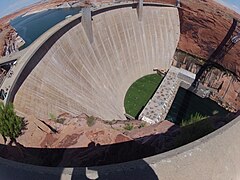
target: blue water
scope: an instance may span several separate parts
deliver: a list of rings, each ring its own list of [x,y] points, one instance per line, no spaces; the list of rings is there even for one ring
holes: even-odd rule
[[[25,40],[25,44],[21,49],[25,48],[28,46],[40,36],[49,29],[55,25],[63,20],[64,20],[67,15],[74,15],[78,13],[82,9],[78,8],[66,8],[64,9],[57,9],[49,10],[30,15],[24,17],[20,16],[12,20],[10,23],[17,31],[21,37]]]
[[[171,121],[175,123],[176,124],[180,124],[182,121],[182,119],[189,119],[191,115],[193,115],[197,112],[202,115],[205,116],[211,116],[215,115],[224,116],[229,113],[229,112],[210,99],[206,98],[202,98],[191,92],[180,87],[175,98],[173,103],[167,115],[166,119]]]

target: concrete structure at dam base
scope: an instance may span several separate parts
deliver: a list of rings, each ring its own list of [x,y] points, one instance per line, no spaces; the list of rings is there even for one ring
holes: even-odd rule
[[[56,113],[61,108],[64,112],[69,106],[71,112],[78,113],[75,108],[86,108],[87,112],[102,116],[97,112],[106,113],[111,119],[115,113],[122,117],[123,113],[122,107],[124,94],[129,86],[140,76],[152,72],[153,68],[161,63],[161,68],[169,68],[171,64],[171,59],[176,48],[180,33],[178,11],[176,7],[143,6],[143,19],[139,23],[136,11],[130,7],[123,5],[109,12],[105,11],[93,17],[93,43],[90,42],[80,22],[81,15],[72,17],[57,25],[47,32],[29,47],[26,52],[18,61],[17,65],[13,67],[13,75],[5,80],[2,87],[10,87],[7,100],[14,100],[17,110],[23,114],[32,113],[39,117],[47,117],[49,110]],[[239,149],[240,143],[240,115],[236,119],[214,132],[196,141],[171,151],[135,161],[117,164],[95,167],[43,167],[19,163],[4,159],[0,159],[0,179],[49,179],[53,180],[66,179],[127,179],[194,180],[211,179],[224,180],[229,179],[236,180],[240,179],[240,153]],[[124,78],[129,71],[124,87],[120,82],[114,82],[118,77]],[[115,92],[115,97],[121,97],[117,101],[113,98],[108,98],[110,92]],[[108,75],[108,71],[112,71],[114,79]],[[84,86],[78,83],[80,78],[84,82]],[[96,102],[100,102],[105,99],[102,104],[95,106]],[[72,66],[72,74],[66,67]],[[75,97],[80,90],[83,95]],[[141,62],[148,62],[146,66],[142,66]],[[152,17],[157,17],[158,22],[152,20]],[[89,79],[84,78],[83,74],[88,75]],[[86,107],[82,107],[81,104],[87,103]],[[117,65],[110,64],[113,60]],[[95,113],[94,108],[100,110]],[[69,99],[66,104],[64,99]],[[94,90],[94,84],[98,87]],[[91,98],[95,100],[89,103]],[[135,53],[133,57],[130,52]],[[70,84],[74,86],[69,89]],[[82,99],[87,96],[89,99]],[[153,40],[157,38],[157,43]],[[75,74],[80,75],[75,78]],[[57,108],[53,106],[57,104]]]

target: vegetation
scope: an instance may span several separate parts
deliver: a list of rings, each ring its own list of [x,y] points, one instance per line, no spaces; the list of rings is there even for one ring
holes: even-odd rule
[[[183,119],[181,123],[181,126],[186,126],[200,121],[207,118],[207,116],[204,116],[197,112],[198,113],[192,114],[191,115],[189,119]]]
[[[95,124],[96,120],[94,116],[91,116],[87,117],[87,124],[90,128],[91,127]]]
[[[56,121],[56,117],[53,113],[49,113],[49,116],[51,120]]]
[[[189,124],[191,125],[181,127],[181,133],[174,138],[173,143],[172,141],[173,147],[171,148],[176,148],[184,145],[194,141],[198,139],[203,137],[217,129],[213,126],[213,120],[205,119],[200,121],[199,121],[193,124]]]
[[[139,129],[145,127],[146,123],[147,122],[145,122],[141,123],[138,127]]]
[[[162,80],[162,76],[158,74],[150,74],[139,79],[131,85],[131,86],[128,90],[125,97],[124,104],[125,109],[126,113],[134,117],[135,118],[137,118],[143,107],[145,107],[145,106],[151,97],[152,97],[159,85]]]
[[[125,123],[124,129],[130,131],[132,130],[134,126],[132,125],[134,124],[131,124],[127,123],[126,125]]]
[[[2,103],[0,103],[0,133],[3,137],[6,144],[7,137],[10,138],[11,141],[16,141],[16,138],[20,136],[22,134],[22,130],[24,126],[24,122],[23,122],[22,118],[18,117],[15,112],[14,109],[13,104],[11,103],[5,105]]]
[[[113,119],[114,120],[104,120],[104,123],[110,125],[111,126],[117,123],[117,120]]]
[[[57,118],[56,121],[57,123],[64,124],[65,118]]]
[[[62,117],[56,117],[53,113],[49,113],[49,116],[50,120],[55,121],[57,123],[63,124],[66,119]]]

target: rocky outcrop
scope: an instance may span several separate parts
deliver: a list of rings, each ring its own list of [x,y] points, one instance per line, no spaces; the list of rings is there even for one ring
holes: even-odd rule
[[[221,70],[214,67],[204,73],[201,79],[201,84],[203,85],[207,88],[211,89],[212,93],[211,92],[210,98],[215,101],[220,105],[230,111],[235,112],[240,109],[240,101],[239,96],[240,98],[240,93],[239,89],[240,87],[240,83],[239,78],[237,78],[234,74],[227,70]],[[172,65],[177,67],[185,69],[196,74],[204,63],[205,59],[196,56],[185,52],[178,49],[175,53]]]
[[[240,20],[240,15],[229,9],[219,4],[214,1],[208,0],[182,0],[181,2],[182,8],[179,9],[180,18],[181,24],[181,34],[179,43],[178,48],[189,53],[196,55],[205,59],[207,59],[213,52],[223,39],[228,31],[231,25],[233,17]],[[240,43],[234,47],[224,59],[222,65],[235,73],[239,76],[240,74],[240,53]]]
[[[25,42],[19,35],[16,31],[15,29],[11,28],[7,34],[4,39],[5,39],[5,41],[3,49],[2,56],[6,56],[11,54],[11,53],[19,51],[19,48],[25,44]]]
[[[25,42],[19,35],[14,28],[8,24],[2,27],[2,31],[0,31],[0,57],[2,56],[6,56],[11,54],[11,53],[19,51],[19,48],[23,46],[25,43]]]
[[[230,28],[233,18],[240,19],[240,15],[229,9],[213,1],[207,0],[182,0],[181,3],[182,7],[179,9],[181,25],[181,34],[178,46],[181,51],[177,51],[174,58],[173,65],[179,67],[186,69],[194,73],[196,73],[213,52],[223,39]],[[221,71],[213,68],[205,74],[207,78],[204,78],[202,83],[207,87],[212,88],[214,91],[211,98],[227,109],[233,111],[240,109],[239,97],[239,91],[240,83],[239,79],[240,71],[240,42],[229,51],[229,52],[221,63],[226,69],[226,71]],[[234,76],[234,72],[238,77]]]
[[[240,82],[235,76],[228,72],[224,71],[220,71],[219,69],[213,68],[208,72],[207,72],[205,77],[203,80],[203,84],[207,87],[214,89],[213,93],[211,94],[210,98],[217,102],[220,105],[230,111],[235,112],[240,109]]]
[[[17,161],[39,165],[52,166],[90,166],[101,165],[124,162],[138,159],[150,156],[167,151],[193,141],[223,126],[239,115],[239,112],[229,114],[225,117],[216,116],[199,122],[189,126],[180,127],[168,121],[164,121],[153,125],[149,125],[137,120],[125,121],[114,121],[112,122],[104,121],[98,118],[92,118],[84,114],[77,116],[73,116],[67,113],[65,113],[57,117],[51,116],[52,119],[44,120],[39,120],[32,116],[25,117],[27,124],[27,129],[22,136],[19,137],[16,142],[10,145],[0,145],[0,156]],[[125,128],[128,123],[133,127],[130,131]],[[90,123],[93,119],[94,123]]]
[[[21,162],[26,162],[40,165],[57,166],[77,165],[79,166],[88,164],[89,165],[103,164],[131,160],[148,155],[154,154],[157,150],[152,147],[161,142],[165,139],[154,136],[158,134],[160,135],[168,132],[168,137],[173,132],[179,131],[179,127],[167,121],[151,126],[142,122],[137,120],[127,121],[114,121],[112,122],[104,121],[98,118],[91,118],[85,114],[82,114],[78,116],[73,116],[67,113],[64,113],[55,118],[52,114],[50,119],[42,121],[33,116],[29,116],[24,119],[27,123],[26,129],[23,133],[17,140],[15,144],[5,146],[0,144],[0,153],[1,157],[17,160]],[[131,124],[132,128],[131,130],[126,130],[126,124]],[[94,119],[94,123],[89,123]],[[0,137],[0,141],[4,141]]]

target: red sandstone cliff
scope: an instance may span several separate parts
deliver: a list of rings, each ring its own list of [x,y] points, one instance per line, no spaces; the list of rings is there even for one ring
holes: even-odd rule
[[[181,26],[181,35],[178,48],[182,50],[190,53],[207,59],[220,43],[225,36],[227,32],[231,25],[233,17],[240,20],[240,15],[233,11],[211,0],[182,0],[182,7],[179,12],[180,16]],[[240,75],[240,44],[237,44],[229,53],[225,58],[223,62],[224,66],[238,75]]]

